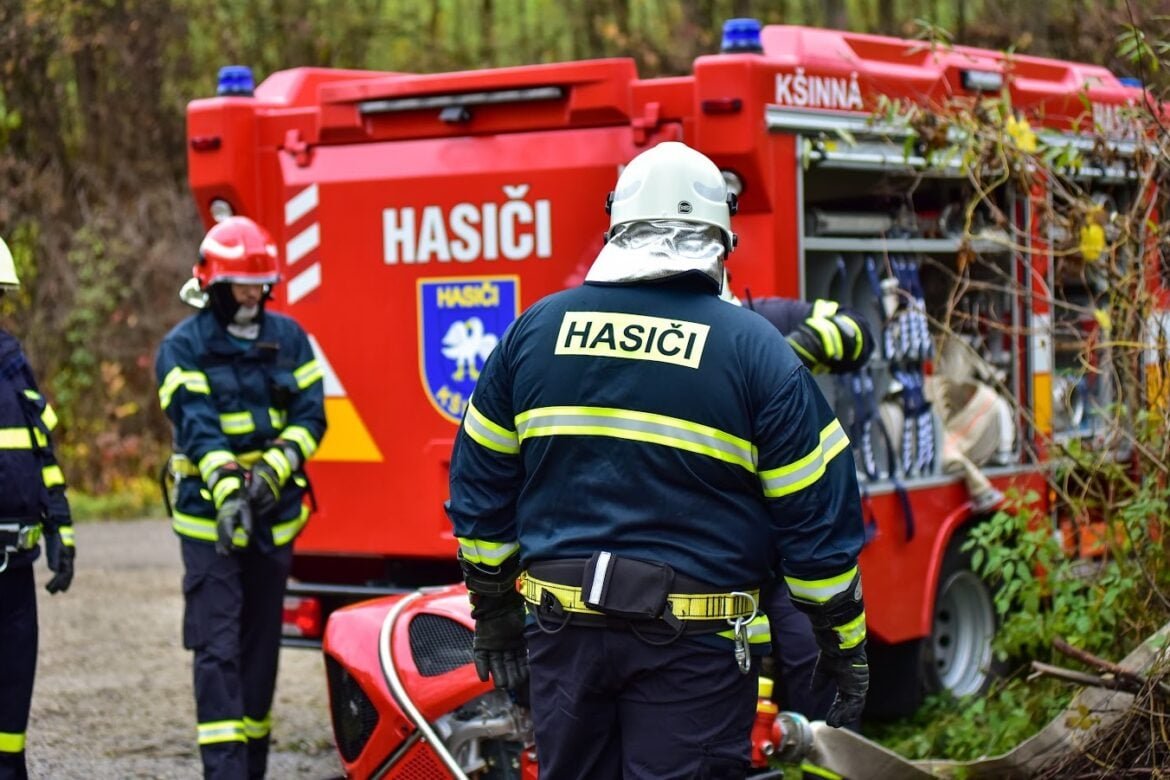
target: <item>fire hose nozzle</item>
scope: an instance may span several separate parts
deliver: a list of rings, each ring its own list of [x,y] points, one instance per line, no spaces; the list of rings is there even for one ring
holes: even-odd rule
[[[814,745],[813,733],[808,719],[799,713],[788,711],[781,711],[777,716],[773,725],[771,750],[769,754],[774,756],[784,764],[799,764],[812,752]]]

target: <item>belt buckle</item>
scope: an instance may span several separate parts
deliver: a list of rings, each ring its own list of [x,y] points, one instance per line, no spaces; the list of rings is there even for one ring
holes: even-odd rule
[[[42,527],[39,523],[21,527],[17,533],[17,545],[18,549],[26,551],[35,548],[38,544],[42,535]]]

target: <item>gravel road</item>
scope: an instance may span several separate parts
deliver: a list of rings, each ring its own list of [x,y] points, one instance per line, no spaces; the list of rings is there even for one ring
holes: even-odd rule
[[[40,653],[27,744],[30,775],[47,780],[151,778],[177,780],[202,776],[196,747],[190,653],[181,646],[181,566],[177,541],[165,520],[79,524],[77,531],[77,575],[69,592],[50,597],[42,588],[48,576],[43,555],[37,566],[40,619]],[[268,774],[270,778],[336,779],[343,774],[333,745],[321,654],[309,650],[283,649],[273,715],[273,745]]]

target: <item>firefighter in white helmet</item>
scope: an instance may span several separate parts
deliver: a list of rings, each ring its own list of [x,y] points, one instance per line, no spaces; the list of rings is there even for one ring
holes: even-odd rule
[[[35,674],[38,631],[33,564],[40,552],[39,539],[44,538],[49,567],[55,573],[45,587],[52,595],[69,589],[74,575],[75,541],[63,475],[54,455],[50,436],[58,418],[38,389],[30,367],[16,338],[0,329],[0,779],[26,778],[25,739]],[[19,286],[13,258],[8,246],[0,239],[0,295]]]
[[[203,240],[193,273],[198,289],[183,296],[202,310],[178,324],[162,341],[156,363],[160,403],[174,427],[175,453],[169,465],[178,482],[173,518],[184,564],[184,646],[193,651],[198,742],[206,778],[254,778],[265,776],[281,629],[283,596],[292,558],[292,543],[307,521],[305,462],[315,453],[325,432],[323,371],[302,328],[291,317],[265,311],[265,303],[279,278],[275,243],[262,227],[247,217],[232,217],[213,226]]]
[[[474,659],[481,678],[508,689],[529,683],[542,780],[588,777],[738,777],[747,772],[757,691],[757,657],[767,652],[769,637],[759,589],[781,570],[797,605],[811,617],[821,651],[820,671],[838,681],[838,695],[828,719],[834,726],[851,720],[862,707],[868,685],[864,614],[857,557],[864,539],[858,487],[848,440],[806,368],[765,319],[719,299],[725,257],[736,246],[730,220],[735,204],[715,163],[682,143],[665,142],[640,154],[623,171],[609,200],[610,224],[606,243],[581,286],[543,298],[517,319],[486,362],[461,427],[452,457],[449,506],[476,622]]]

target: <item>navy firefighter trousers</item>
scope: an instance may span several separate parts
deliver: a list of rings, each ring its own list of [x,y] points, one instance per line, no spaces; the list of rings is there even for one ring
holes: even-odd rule
[[[279,657],[283,597],[292,557],[291,544],[261,553],[252,546],[228,556],[219,555],[211,543],[181,537],[181,549],[185,570],[183,585],[185,604],[183,631],[184,646],[194,652],[193,665],[199,743],[206,779],[235,780],[264,777],[268,755],[272,705]]]
[[[591,780],[595,778],[623,778],[627,780],[738,780],[745,777],[750,765],[750,737],[758,691],[757,664],[741,675],[730,644],[718,647],[702,638],[683,637],[666,644],[652,645],[630,630],[568,625],[552,634],[530,625],[525,633],[529,648],[531,705],[537,736],[540,780]]]
[[[38,642],[37,610],[33,566],[27,562],[10,564],[0,575],[0,679],[0,780],[24,780],[28,777],[25,764],[24,742],[33,688]]]

